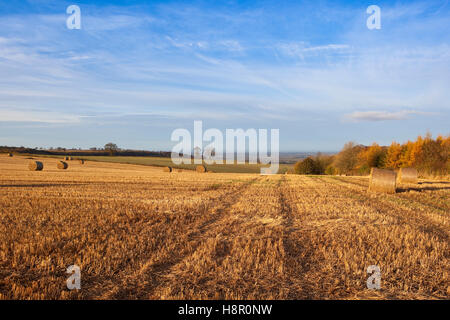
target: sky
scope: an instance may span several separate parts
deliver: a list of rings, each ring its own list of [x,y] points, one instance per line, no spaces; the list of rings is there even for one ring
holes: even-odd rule
[[[194,120],[202,120],[204,129],[280,129],[280,151],[338,151],[348,140],[367,145],[373,142],[388,146],[392,141],[405,142],[425,133],[450,135],[450,5],[448,0],[424,1],[185,1],[88,1],[11,0],[0,2],[0,145],[36,147],[100,147],[112,141],[122,148],[153,150],[170,150],[176,143],[169,139],[176,128],[185,128],[192,132]],[[368,30],[366,22],[370,15],[365,11],[370,4],[381,8],[381,29]],[[66,8],[77,4],[81,11],[81,29],[68,29]]]

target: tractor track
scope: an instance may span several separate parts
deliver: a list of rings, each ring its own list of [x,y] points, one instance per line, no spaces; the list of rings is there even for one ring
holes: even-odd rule
[[[196,216],[208,216],[208,218],[197,221],[192,225],[186,225],[186,230],[190,230],[186,240],[188,243],[181,243],[179,244],[190,249],[185,252],[180,251],[175,253],[175,255],[156,263],[150,259],[145,263],[132,275],[127,275],[120,285],[115,286],[115,289],[102,296],[102,299],[136,299],[155,298],[152,293],[160,286],[164,283],[164,278],[168,276],[174,267],[190,256],[210,237],[214,235],[214,231],[210,229],[212,225],[216,224],[221,220],[225,218],[227,212],[232,205],[240,200],[242,193],[254,183],[259,178],[255,178],[244,183],[237,189],[223,195],[215,199],[210,200],[208,205],[201,212],[196,214]]]
[[[356,201],[361,204],[367,205],[375,209],[379,212],[394,218],[401,224],[407,224],[423,232],[437,237],[442,241],[448,242],[450,238],[448,231],[439,224],[432,221],[430,218],[426,217],[422,214],[418,213],[410,208],[403,206],[399,208],[406,211],[404,215],[398,213],[399,205],[394,205],[389,199],[395,198],[395,196],[385,195],[387,199],[380,197],[373,199],[367,197],[367,192],[363,191],[359,188],[350,187],[356,185],[353,183],[340,180],[337,182],[333,182],[325,178],[317,177],[318,181],[320,181],[334,187],[334,188],[339,187],[358,193],[358,197],[354,199]],[[350,186],[344,184],[344,183],[352,185]]]

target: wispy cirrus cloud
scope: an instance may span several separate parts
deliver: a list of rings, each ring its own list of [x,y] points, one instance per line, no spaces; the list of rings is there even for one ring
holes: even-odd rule
[[[72,124],[81,122],[81,117],[77,115],[71,114],[67,114],[56,112],[39,111],[21,110],[0,110],[1,115],[0,122],[29,122],[36,123],[59,124]]]
[[[350,113],[345,115],[345,119],[359,122],[360,121],[380,121],[401,120],[405,120],[409,118],[413,115],[423,115],[427,116],[436,115],[435,113],[429,112],[422,112],[410,110],[403,110],[395,112],[381,111],[358,111]]]
[[[348,52],[351,48],[351,46],[347,44],[336,44],[332,43],[323,45],[315,46],[311,46],[304,42],[292,42],[290,43],[282,43],[277,45],[276,47],[279,52],[285,55],[293,57],[305,58],[305,55],[310,55],[325,54],[327,55],[335,53],[341,53],[346,51]]]

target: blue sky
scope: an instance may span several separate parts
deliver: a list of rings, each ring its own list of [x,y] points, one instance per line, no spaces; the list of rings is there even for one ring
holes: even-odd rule
[[[203,128],[276,128],[280,129],[280,151],[338,151],[346,141],[388,144],[393,140],[402,142],[429,131],[433,134],[450,134],[450,5],[448,0],[430,1],[86,1],[61,1],[31,0],[26,1],[1,1],[0,6],[0,145],[21,145],[33,147],[99,147],[112,140],[121,147],[154,150],[170,150],[174,143],[170,141],[171,132],[178,127],[193,130],[193,120],[203,120]],[[73,3],[81,7],[81,30],[68,30],[66,8]],[[366,8],[373,3],[381,8],[381,30],[368,30]]]

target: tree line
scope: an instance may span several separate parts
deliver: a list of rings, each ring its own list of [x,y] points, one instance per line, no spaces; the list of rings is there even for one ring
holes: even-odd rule
[[[369,174],[371,167],[393,169],[395,170],[404,167],[415,167],[422,176],[429,175],[437,176],[446,175],[450,174],[450,136],[444,136],[440,135],[434,139],[429,132],[423,137],[419,135],[415,141],[411,141],[401,144],[397,142],[392,142],[390,146],[381,146],[374,142],[371,146],[365,146],[351,142],[346,143],[341,151],[335,155],[324,155],[319,153],[313,157],[309,157],[296,163],[294,167],[294,172],[298,174],[326,174],[365,175]]]
[[[121,149],[114,143],[109,143],[105,144],[104,148],[93,147],[88,150],[79,149],[75,148],[69,149],[61,147],[45,149],[41,148],[35,148],[7,146],[0,146],[0,153],[30,154],[43,155],[87,156],[138,156],[143,157],[147,156],[152,157],[170,157],[172,152],[164,151],[153,151],[137,150]]]

